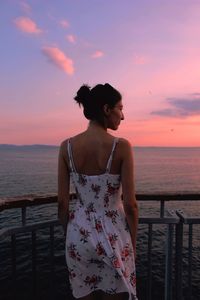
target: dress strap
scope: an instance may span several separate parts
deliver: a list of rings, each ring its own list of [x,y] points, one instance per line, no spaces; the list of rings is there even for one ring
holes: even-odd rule
[[[68,156],[69,158],[70,168],[72,172],[76,172],[76,170],[73,158],[71,143],[71,139],[69,139],[67,145]]]
[[[117,144],[119,140],[119,138],[114,138],[112,149],[110,156],[108,160],[108,162],[106,168],[106,173],[110,173],[111,166],[113,158],[113,154]]]

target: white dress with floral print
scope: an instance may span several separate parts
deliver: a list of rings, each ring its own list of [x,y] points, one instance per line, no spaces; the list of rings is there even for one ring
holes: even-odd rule
[[[130,234],[126,220],[121,198],[121,184],[120,175],[110,174],[110,168],[113,154],[117,141],[115,138],[112,150],[105,173],[100,175],[86,175],[77,173],[74,165],[71,148],[70,139],[68,143],[68,152],[71,170],[71,181],[75,188],[77,197],[76,201],[70,206],[69,219],[67,230],[66,247],[66,258],[69,274],[69,278],[74,298],[84,297],[96,290],[101,290],[109,294],[114,294],[124,292],[129,293],[129,299],[137,300],[136,293],[136,276],[134,255],[131,240]]]

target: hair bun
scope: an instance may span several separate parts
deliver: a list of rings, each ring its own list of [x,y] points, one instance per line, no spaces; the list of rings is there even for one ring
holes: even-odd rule
[[[76,96],[74,98],[79,105],[81,104],[84,105],[87,103],[90,97],[90,87],[87,85],[82,85],[78,91]]]
[[[109,89],[113,89],[113,88],[110,84],[106,83],[104,84],[104,88]]]

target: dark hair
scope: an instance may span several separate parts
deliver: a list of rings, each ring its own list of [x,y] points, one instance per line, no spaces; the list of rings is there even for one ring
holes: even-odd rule
[[[99,84],[92,88],[92,89],[87,85],[82,85],[78,91],[76,96],[74,98],[78,104],[83,106],[83,108],[84,116],[89,120],[95,120],[101,123],[103,122],[103,117],[104,115],[103,108],[106,103],[110,108],[113,108],[122,98],[121,94],[114,88],[109,84],[107,83],[105,84]]]

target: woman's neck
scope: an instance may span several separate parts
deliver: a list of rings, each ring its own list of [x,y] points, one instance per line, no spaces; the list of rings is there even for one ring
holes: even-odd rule
[[[107,132],[107,128],[103,126],[96,121],[90,121],[88,127],[87,131],[94,131],[92,132],[96,131],[100,132],[105,133]]]

